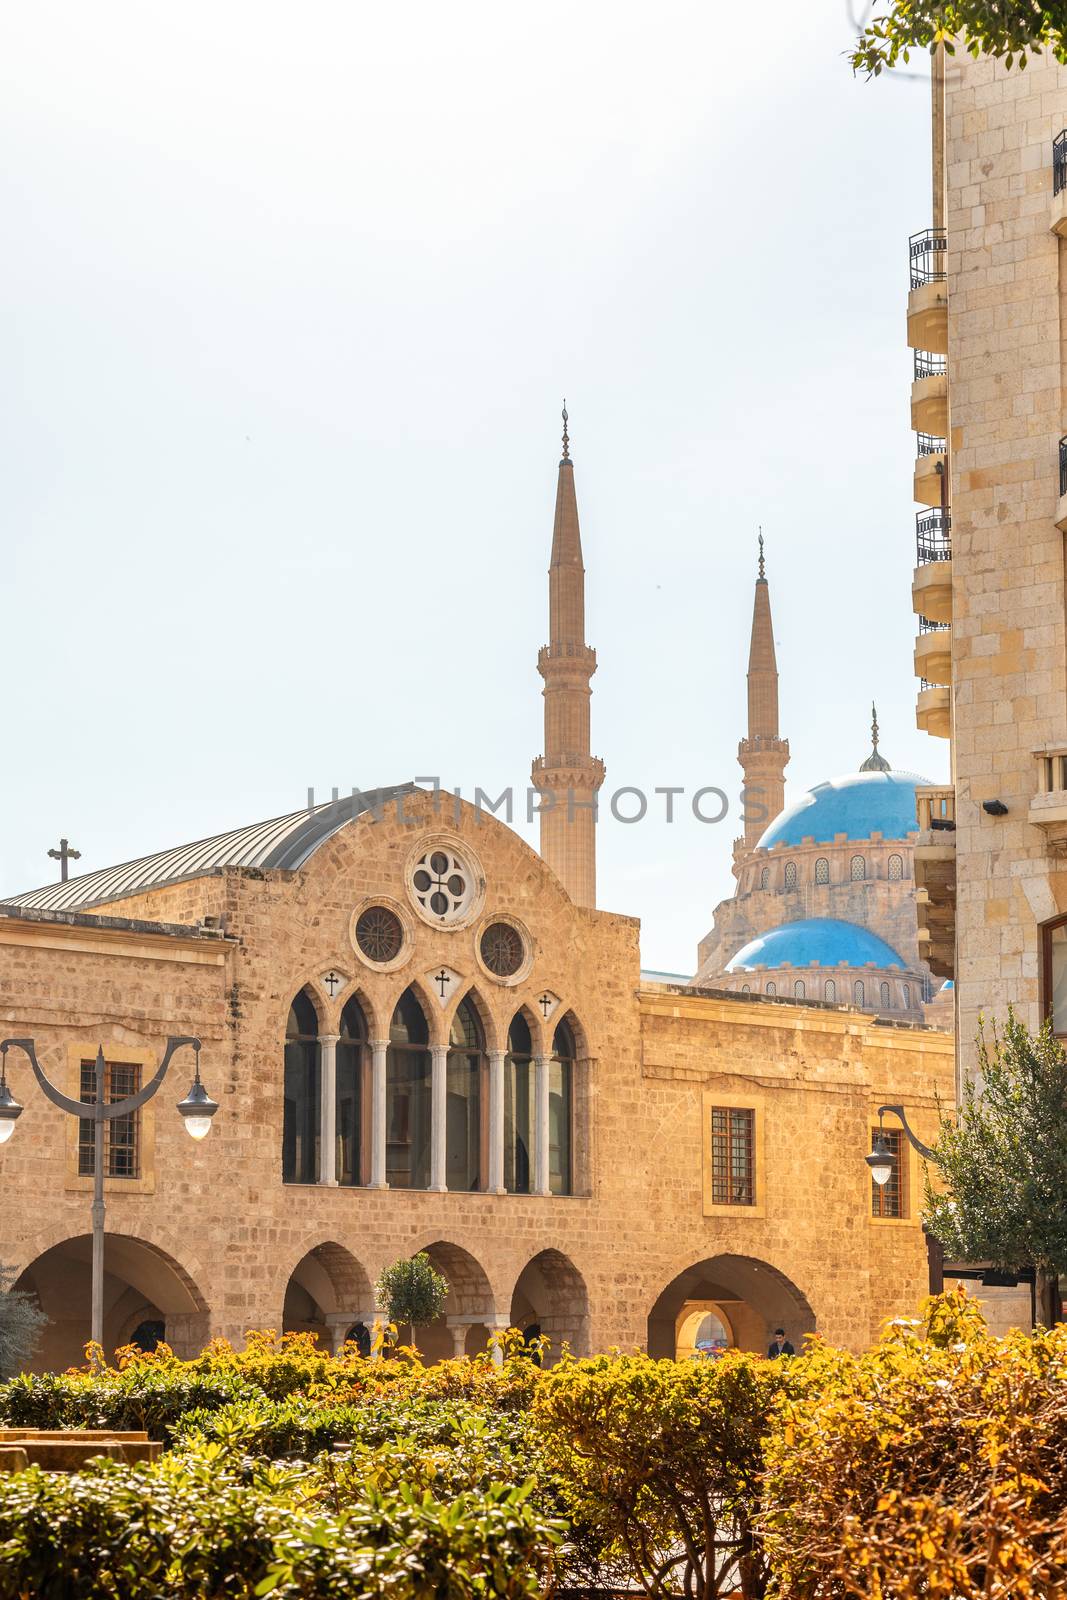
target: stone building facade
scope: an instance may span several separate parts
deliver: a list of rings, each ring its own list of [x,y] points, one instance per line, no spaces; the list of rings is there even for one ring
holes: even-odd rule
[[[910,406],[918,440],[914,492],[919,503],[912,602],[920,624],[915,650],[919,726],[951,741],[952,785],[918,793],[922,828],[917,845],[921,938],[936,971],[955,976],[961,1072],[973,1070],[979,1016],[1003,1016],[1010,1003],[1032,1028],[1052,1012],[1058,1034],[1067,1034],[1067,653],[1065,642],[1064,534],[1067,529],[1067,464],[1064,357],[1067,251],[1067,71],[1047,55],[1032,57],[1025,72],[961,53],[935,62],[933,81],[933,189],[930,222],[910,239],[907,329],[916,367]]]
[[[852,1347],[866,1345],[887,1315],[911,1312],[928,1284],[918,1165],[901,1145],[894,1184],[876,1192],[864,1163],[881,1103],[904,1104],[919,1136],[931,1140],[952,1073],[948,1035],[809,997],[743,995],[641,980],[637,921],[584,904],[593,883],[585,836],[556,853],[556,869],[495,818],[445,797],[404,785],[254,825],[15,897],[0,905],[0,1017],[6,1038],[32,1038],[45,1073],[75,1100],[86,1093],[86,1069],[101,1046],[115,1096],[147,1082],[171,1035],[199,1037],[203,1083],[220,1105],[209,1138],[191,1142],[174,1105],[187,1089],[191,1058],[178,1055],[162,1090],[129,1123],[113,1124],[106,1152],[105,1344],[166,1338],[182,1353],[257,1326],[313,1330],[326,1345],[368,1336],[376,1315],[372,1285],[385,1264],[426,1248],[451,1284],[444,1320],[419,1334],[428,1357],[483,1348],[492,1331],[513,1324],[583,1351],[636,1344],[663,1356],[687,1349],[706,1318],[732,1343],[759,1350],[781,1324],[796,1344],[811,1329]],[[83,1124],[46,1100],[18,1049],[7,1052],[7,1080],[24,1109],[0,1152],[5,1258],[51,1317],[38,1365],[72,1362],[88,1334],[89,1212],[93,1159]],[[587,719],[573,739],[574,771],[590,775]],[[567,460],[558,493],[573,496],[573,468]]]

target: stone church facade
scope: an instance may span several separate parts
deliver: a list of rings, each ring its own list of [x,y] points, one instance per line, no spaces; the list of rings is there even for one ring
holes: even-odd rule
[[[951,1095],[952,1041],[944,1032],[816,999],[642,981],[637,921],[596,909],[594,829],[567,832],[565,804],[545,825],[540,856],[494,817],[408,785],[261,823],[0,902],[0,1025],[6,1038],[33,1038],[44,1071],[75,1100],[101,1046],[115,1098],[148,1081],[171,1034],[199,1037],[202,1081],[219,1106],[209,1138],[191,1142],[176,1111],[192,1062],[178,1055],[161,1093],[111,1132],[106,1149],[105,1345],[166,1337],[180,1353],[254,1327],[310,1329],[329,1347],[373,1329],[375,1277],[395,1258],[426,1248],[451,1284],[444,1318],[419,1339],[429,1358],[484,1348],[492,1332],[513,1324],[584,1352],[618,1344],[672,1356],[691,1347],[705,1323],[731,1343],[759,1350],[779,1324],[796,1343],[810,1330],[852,1347],[867,1344],[886,1315],[911,1312],[928,1284],[919,1166],[901,1143],[893,1184],[874,1192],[865,1162],[879,1104],[903,1103],[920,1138],[936,1134],[936,1097]],[[24,1109],[0,1154],[6,1260],[51,1318],[37,1364],[68,1364],[87,1336],[92,1149],[82,1123],[47,1102],[18,1050],[7,1053],[7,1082]],[[559,470],[550,588],[550,644],[541,652],[546,736],[534,781],[595,796],[604,768],[589,751],[589,681],[596,661],[584,638],[584,576],[572,463],[566,446]]]

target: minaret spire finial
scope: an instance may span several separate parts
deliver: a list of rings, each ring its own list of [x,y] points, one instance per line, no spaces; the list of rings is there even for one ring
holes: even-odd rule
[[[762,533],[762,528],[760,524],[758,538],[759,551],[758,572],[758,576],[761,581],[765,578],[764,539]]]
[[[562,458],[565,462],[570,460],[569,451],[569,438],[568,427],[569,417],[567,407],[566,400],[564,397],[562,415],[563,424],[562,445]]]
[[[876,706],[872,700],[871,711],[871,732],[872,752],[861,765],[859,771],[864,772],[886,772],[892,770],[890,764],[879,750],[879,727]]]

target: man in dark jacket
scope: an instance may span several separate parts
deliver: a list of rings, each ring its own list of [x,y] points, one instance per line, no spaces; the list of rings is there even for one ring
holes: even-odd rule
[[[793,1346],[785,1337],[785,1330],[780,1327],[775,1330],[773,1341],[768,1348],[768,1358],[775,1359],[782,1356],[795,1356],[795,1350]]]

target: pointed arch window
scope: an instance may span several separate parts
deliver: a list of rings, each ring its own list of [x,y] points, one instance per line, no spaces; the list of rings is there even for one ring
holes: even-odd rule
[[[283,1087],[282,1174],[284,1183],[317,1183],[320,1170],[321,1088],[321,1054],[318,1017],[313,1000],[305,988],[293,999],[288,1016],[284,1053]]]
[[[426,1018],[415,992],[409,987],[398,1001],[391,1020],[386,1071],[386,1178],[391,1188],[428,1188],[430,1177],[431,1129],[431,1061]]]
[[[890,985],[886,982],[882,982],[880,986],[880,1005],[884,1008],[889,1008],[891,1003],[890,990]]]
[[[901,881],[904,875],[903,866],[903,859],[901,855],[894,853],[889,856],[887,866],[887,876],[890,881]]]
[[[504,1184],[507,1192],[527,1194],[531,1192],[533,1141],[535,1122],[534,1091],[534,1076],[531,1035],[527,1020],[520,1011],[513,1019],[508,1034],[508,1052],[505,1063],[504,1130]]]
[[[850,877],[852,881],[863,881],[866,877],[866,860],[864,856],[860,855],[855,855],[851,857],[850,868]]]
[[[855,1004],[862,1006],[865,1004],[865,988],[863,980],[855,980],[853,987],[853,999]]]
[[[804,981],[799,979],[794,981],[794,998],[802,999],[806,997],[805,985]]]
[[[784,886],[785,890],[796,890],[798,882],[798,870],[796,861],[789,861],[785,863],[784,872]]]
[[[368,1056],[368,1031],[365,1016],[358,1000],[354,996],[345,1004],[340,1021],[340,1034],[336,1048],[336,1173],[339,1184],[349,1186],[363,1184],[369,1169],[368,1151],[364,1148],[364,1130],[369,1127],[368,1107],[365,1102],[369,1093]]]
[[[770,870],[769,866],[765,865],[760,869],[759,880],[759,888],[766,891],[769,888],[770,876]]]
[[[553,1040],[553,1055],[548,1064],[549,1084],[549,1185],[551,1194],[565,1195],[570,1193],[572,1184],[573,1098],[576,1051],[573,1033],[565,1018],[556,1027]]]
[[[832,979],[827,979],[825,983],[824,994],[826,1002],[836,1002],[836,982]]]
[[[814,870],[814,880],[817,885],[828,885],[830,881],[830,874],[828,858],[821,857],[816,859]]]
[[[481,1188],[487,1150],[483,1149],[482,1106],[485,1102],[486,1079],[488,1070],[482,1026],[472,1001],[468,995],[460,1002],[452,1022],[447,1061],[446,1137],[446,1185],[449,1190],[473,1191]]]

